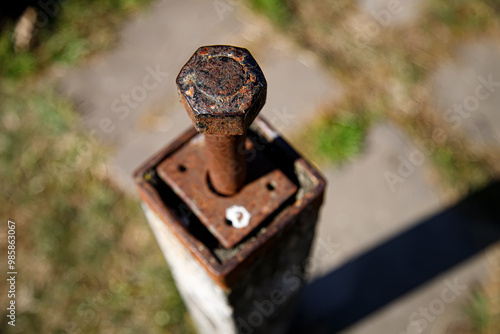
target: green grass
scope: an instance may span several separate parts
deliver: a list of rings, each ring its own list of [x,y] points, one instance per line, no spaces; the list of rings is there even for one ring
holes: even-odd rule
[[[429,7],[429,14],[433,16],[438,21],[442,23],[457,36],[474,33],[482,33],[492,20],[492,15],[496,15],[490,6],[491,1],[442,0],[432,1]]]
[[[314,133],[314,146],[316,147],[318,154],[322,156],[326,159],[335,163],[341,163],[351,159],[361,152],[367,126],[365,121],[352,115],[342,115],[344,116],[329,118],[324,120],[310,130],[311,133]]]
[[[64,1],[60,7],[57,15],[46,23],[37,23],[34,47],[30,52],[15,53],[10,42],[14,22],[10,22],[4,29],[0,38],[0,77],[7,78],[21,78],[39,72],[47,67],[57,64],[71,64],[97,52],[108,49],[116,40],[116,30],[128,15],[137,11],[145,5],[151,2],[151,0],[74,0]],[[46,16],[43,11],[41,15]]]
[[[468,304],[464,311],[471,321],[472,324],[474,324],[474,332],[479,333],[487,333],[486,331],[490,325],[492,320],[491,315],[489,311],[490,307],[488,299],[484,293],[480,291],[475,291],[472,297],[472,301]]]
[[[7,78],[19,78],[30,74],[37,70],[37,60],[34,54],[28,53],[15,54],[11,43],[10,32],[12,29],[12,25],[7,25],[4,32],[0,36],[0,77]]]
[[[473,156],[469,156],[456,152],[454,148],[443,146],[445,147],[438,147],[431,155],[432,161],[438,170],[440,175],[443,177],[445,182],[453,191],[464,194],[476,191],[487,185],[491,178],[491,172],[489,172],[484,163],[476,160]]]
[[[289,22],[292,16],[287,0],[249,0],[252,7],[256,10],[266,15],[275,23],[279,26],[282,27],[286,26]]]
[[[318,163],[327,163],[340,164],[352,160],[362,152],[364,145],[364,140],[369,127],[374,117],[369,118],[367,115],[344,111],[333,115],[322,117],[309,125],[305,129],[296,139],[292,139],[294,145],[306,154],[309,158]]]
[[[71,66],[93,54],[111,47],[116,37],[116,28],[128,15],[148,2],[143,0],[109,1],[75,1],[66,2],[61,13],[52,24],[45,27],[39,32],[37,44],[32,51],[15,54],[10,43],[10,25],[0,34],[0,171],[0,204],[0,215],[6,224],[7,218],[16,222],[17,286],[17,310],[16,327],[8,326],[4,310],[0,326],[1,333],[193,333],[192,328],[181,300],[176,290],[166,264],[136,200],[129,198],[111,185],[105,165],[109,150],[89,138],[85,130],[80,127],[79,117],[72,103],[56,94],[54,81],[42,75],[47,69],[60,64]],[[7,295],[1,294],[0,305],[7,305]],[[0,247],[5,252],[7,247],[5,238],[1,238]],[[0,285],[7,292],[5,280]]]

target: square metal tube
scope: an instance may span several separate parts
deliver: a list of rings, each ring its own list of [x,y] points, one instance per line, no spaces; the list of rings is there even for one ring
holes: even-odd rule
[[[158,172],[159,166],[193,140],[203,140],[194,128],[187,132],[150,159],[135,172],[134,176],[147,219],[166,258],[179,291],[200,333],[284,333],[293,314],[296,300],[305,282],[301,270],[310,250],[320,207],[323,200],[325,181],[319,172],[290,147],[268,123],[261,118],[257,118],[251,127],[248,136],[258,153],[263,155],[281,172],[296,186],[296,191],[292,197],[284,199],[278,209],[271,213],[257,226],[249,230],[242,240],[230,248],[225,248],[198,217],[192,203],[187,204],[179,194],[181,190],[172,188]],[[203,205],[220,205],[214,196],[214,203],[203,203]],[[210,186],[205,182],[200,182],[199,188]],[[203,160],[199,157],[201,165]]]

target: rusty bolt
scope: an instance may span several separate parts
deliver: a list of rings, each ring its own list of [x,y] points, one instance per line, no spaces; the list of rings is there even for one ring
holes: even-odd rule
[[[265,78],[260,68],[247,49],[230,46],[205,46],[199,48],[183,67],[176,80],[181,101],[198,132],[204,133],[207,149],[208,171],[211,184],[218,193],[224,195],[231,195],[235,193],[243,186],[246,176],[245,142],[247,130],[265,103],[267,87]]]

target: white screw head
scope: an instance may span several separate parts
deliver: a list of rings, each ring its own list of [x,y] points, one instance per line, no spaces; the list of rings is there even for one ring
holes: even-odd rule
[[[250,213],[242,206],[234,205],[226,209],[226,219],[232,223],[232,226],[239,229],[248,226],[251,217]]]

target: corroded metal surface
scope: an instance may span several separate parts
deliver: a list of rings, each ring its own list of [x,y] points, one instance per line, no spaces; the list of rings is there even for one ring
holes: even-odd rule
[[[204,135],[206,144],[206,148],[202,154],[206,155],[208,170],[209,168],[209,178],[214,188],[219,193],[223,195],[233,195],[243,186],[247,177],[247,171],[248,169],[246,159],[245,135],[228,136],[210,135]]]
[[[254,168],[249,168],[249,185],[255,182],[259,189],[265,187],[268,192],[277,191],[281,182],[273,177],[276,182],[274,190],[268,190],[266,182],[258,183],[261,179],[265,180],[277,170],[296,188],[291,197],[251,232],[249,236],[230,248],[223,247],[213,235],[214,231],[206,227],[199,219],[200,210],[193,210],[165,179],[172,177],[171,173],[188,173],[192,167],[194,171],[205,165],[204,154],[189,154],[188,160],[183,160],[182,152],[188,153],[194,149],[200,150],[204,144],[203,136],[193,128],[144,164],[134,175],[147,217],[170,266],[179,291],[200,333],[215,334],[221,333],[236,334],[251,333],[258,334],[271,333],[282,334],[287,333],[289,321],[293,315],[295,303],[305,283],[303,273],[313,238],[319,210],[323,200],[325,180],[313,167],[302,158],[262,119],[257,118],[249,131],[247,140],[249,159],[256,162],[256,172],[252,175]],[[250,192],[244,196],[251,200],[261,195]],[[205,188],[206,179],[200,181],[198,190]],[[209,199],[203,205],[210,206],[213,200]],[[179,163],[186,163],[180,169]],[[289,196],[284,192],[283,198]]]
[[[178,75],[176,80],[181,100],[196,128],[199,132],[211,135],[244,135],[264,104],[266,97],[267,84],[264,75],[253,57],[246,49],[229,46],[205,46],[199,48],[184,66]]]
[[[262,223],[284,204],[297,190],[297,186],[278,168],[253,146],[252,141],[248,139],[246,148],[249,156],[249,174],[246,183],[240,192],[230,197],[225,197],[218,195],[211,189],[207,179],[207,168],[204,155],[206,145],[204,136],[200,134],[195,136],[187,143],[157,166],[157,173],[189,207],[212,234],[225,248],[232,248],[249,235]],[[250,220],[248,226],[241,228],[235,228],[226,221],[226,210],[234,204],[243,207],[250,213]]]
[[[158,167],[162,162],[180,149],[198,135],[194,127],[149,160],[134,173],[136,182],[141,199],[158,215],[213,279],[218,284],[225,289],[232,289],[237,282],[241,282],[258,261],[270,254],[279,251],[279,244],[285,240],[289,229],[298,224],[306,237],[306,232],[312,236],[318,211],[323,199],[325,181],[318,171],[302,158],[264,121],[258,118],[252,127],[255,136],[250,136],[255,146],[280,170],[298,186],[298,190],[287,205],[270,217],[271,219],[254,230],[253,236],[230,249],[225,249],[201,222],[196,215],[157,174]],[[288,256],[283,255],[283,261]]]
[[[206,136],[206,151],[209,177],[214,189],[222,195],[232,195],[242,188],[247,176],[247,168],[245,158],[245,136],[248,128],[261,109],[265,102],[267,86],[263,73],[254,59],[246,49],[229,46],[206,46],[198,49],[181,70],[176,80],[181,101],[197,130]]]

